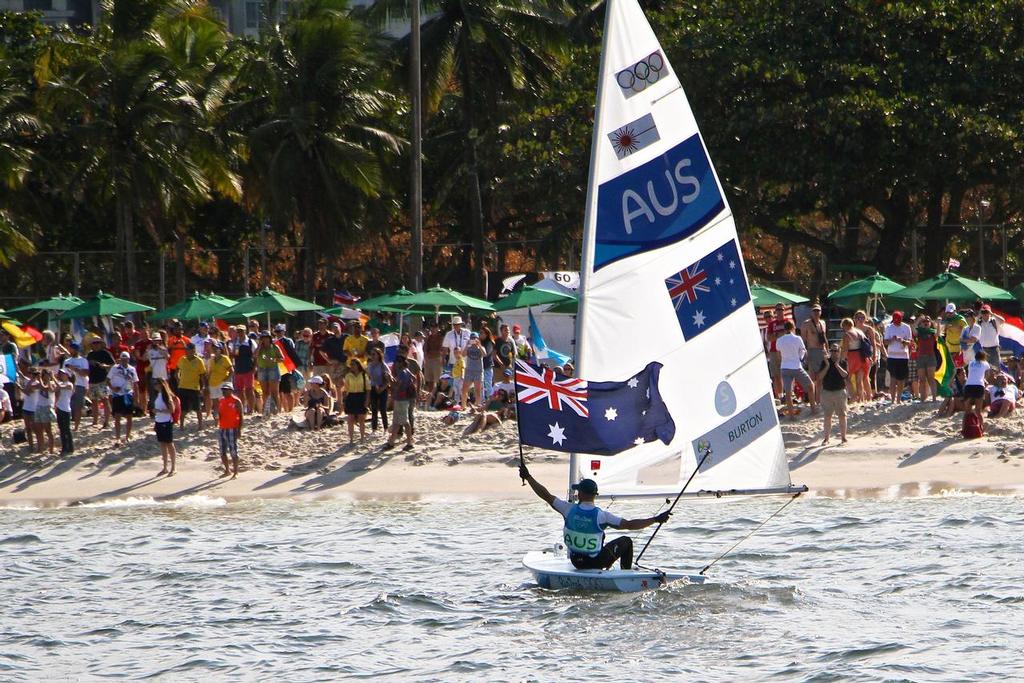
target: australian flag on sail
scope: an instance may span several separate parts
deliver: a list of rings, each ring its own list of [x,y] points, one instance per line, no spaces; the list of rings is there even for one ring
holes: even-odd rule
[[[731,240],[699,260],[667,278],[665,284],[675,310],[684,338],[690,340],[708,329],[750,301],[751,297],[735,240]]]
[[[516,364],[516,390],[519,434],[522,443],[551,450],[601,455],[612,455],[641,444],[659,439],[667,445],[675,435],[675,425],[659,393],[658,382],[661,364],[654,361],[624,382],[592,382],[565,376],[547,368],[541,368],[519,360]]]

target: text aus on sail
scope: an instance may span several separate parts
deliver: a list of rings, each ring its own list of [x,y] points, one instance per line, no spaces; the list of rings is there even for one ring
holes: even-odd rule
[[[678,241],[699,230],[725,209],[725,204],[699,136],[695,134],[659,156],[600,185],[598,191],[594,270],[617,260]]]

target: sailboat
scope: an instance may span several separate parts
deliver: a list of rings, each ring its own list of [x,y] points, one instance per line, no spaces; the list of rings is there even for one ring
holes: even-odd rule
[[[792,486],[762,343],[734,220],[680,81],[636,0],[607,0],[587,194],[576,334],[576,376],[593,381],[623,381],[652,360],[662,364],[659,391],[676,425],[675,435],[668,444],[654,439],[612,456],[571,454],[568,470],[569,487],[585,477],[597,481],[601,500],[639,498],[664,499],[801,493],[806,487]],[[637,568],[632,570],[576,570],[561,548],[528,553],[522,562],[542,587],[621,591],[642,591],[676,580],[703,581],[703,576],[693,571]]]

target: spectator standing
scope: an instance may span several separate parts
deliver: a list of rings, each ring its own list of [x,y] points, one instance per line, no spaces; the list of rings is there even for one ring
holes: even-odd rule
[[[339,324],[335,323],[331,325],[331,336],[324,340],[322,348],[328,362],[327,373],[331,378],[334,385],[340,389],[344,386],[344,377],[347,371],[346,354],[344,349],[346,340]]]
[[[186,415],[190,411],[194,411],[197,417],[198,429],[202,431],[203,421],[203,413],[202,392],[207,380],[208,374],[206,366],[202,359],[197,356],[195,345],[190,342],[186,346],[186,355],[178,363],[177,371],[178,379],[178,389],[177,396],[181,405],[179,427],[184,429]]]
[[[780,398],[783,394],[783,380],[781,370],[781,354],[777,347],[777,339],[786,333],[784,329],[785,317],[785,306],[780,303],[775,306],[774,313],[770,318],[766,317],[765,337],[769,346],[769,368],[776,394]]]
[[[460,406],[462,406],[461,402],[463,394],[465,370],[465,359],[461,348],[456,348],[453,350],[454,358],[451,372],[456,398],[460,400]]]
[[[145,353],[149,367],[149,387],[147,405],[151,415],[153,412],[153,403],[161,381],[169,381],[168,365],[169,354],[161,334],[156,333],[150,336],[150,344]]]
[[[387,414],[388,392],[393,380],[390,369],[384,361],[382,349],[372,346],[369,351],[369,361],[366,369],[370,380],[370,396],[371,432],[377,432],[379,414],[383,431],[388,433],[388,418]]]
[[[225,382],[219,387],[221,396],[217,406],[217,413],[221,461],[224,468],[223,476],[231,475],[232,480],[237,477],[239,461],[238,454],[238,442],[241,437],[242,429],[244,408],[242,402],[233,394],[233,385],[229,382]],[[229,470],[229,457],[233,468]]]
[[[833,343],[830,348],[830,352],[825,361],[825,369],[820,374],[819,380],[822,388],[821,401],[823,412],[823,437],[822,446],[828,445],[830,439],[832,415],[836,415],[840,432],[841,444],[845,444],[847,440],[847,398],[846,381],[848,373],[841,365],[839,360],[840,354],[839,346]]]
[[[420,368],[422,368],[424,364],[424,353],[423,348],[425,337],[422,331],[416,331],[413,336],[409,348],[409,352],[408,359],[417,363]]]
[[[915,334],[917,341],[917,357],[916,361],[918,390],[921,401],[934,400],[937,396],[935,374],[937,367],[937,344],[938,340],[935,325],[928,315],[923,314],[917,318]]]
[[[213,417],[216,411],[217,403],[223,396],[223,386],[231,382],[233,367],[230,357],[224,353],[224,343],[216,340],[211,343],[212,354],[208,362],[209,383],[209,390],[210,402],[207,406],[207,412]],[[231,394],[236,400],[240,400],[234,393],[233,384]]]
[[[290,361],[296,368],[300,367],[301,362],[297,354],[294,340],[287,335],[287,329],[285,325],[280,323],[274,326],[274,344],[280,348],[283,357]],[[279,382],[279,391],[281,398],[281,408],[286,412],[291,412],[295,406],[295,378],[293,372],[287,371],[281,375]]]
[[[63,368],[57,372],[56,393],[56,418],[61,444],[61,455],[73,454],[74,450],[73,439],[71,428],[72,410],[72,400],[75,390],[75,386],[71,379],[71,371]],[[3,418],[2,409],[0,409],[0,422]]]
[[[987,381],[986,376],[991,367],[987,360],[987,354],[983,351],[975,353],[975,360],[970,362],[967,366],[967,376],[964,391],[965,410],[977,414],[983,427],[982,411]]]
[[[981,306],[978,323],[979,329],[979,340],[982,350],[986,352],[991,364],[998,368],[1000,361],[1000,349],[999,334],[1005,319],[992,312],[991,305],[985,304]]]
[[[247,335],[244,327],[239,325],[236,329],[236,339],[233,347],[229,348],[234,366],[234,374],[233,385],[239,398],[243,400],[247,415],[259,410],[257,398],[254,387],[255,375],[255,353],[253,344]]]
[[[97,426],[100,409],[104,410],[103,430],[108,427],[111,410],[107,380],[108,373],[115,363],[114,359],[109,351],[104,346],[104,342],[100,337],[91,339],[92,349],[86,357],[89,364],[89,396],[92,401],[92,425]]]
[[[173,441],[174,418],[175,406],[178,399],[172,390],[168,381],[162,379],[158,384],[155,394],[154,403],[154,425],[157,441],[160,447],[163,467],[157,476],[164,475],[172,476],[175,472],[176,456],[176,451]]]
[[[168,362],[167,366],[169,377],[169,382],[173,388],[177,386],[177,372],[178,362],[185,357],[189,340],[185,335],[181,323],[177,321],[172,321],[170,327],[170,332],[167,338]]]
[[[296,370],[302,375],[303,379],[308,380],[312,374],[310,374],[312,359],[312,332],[311,328],[307,327],[302,329],[295,342],[295,350],[299,363]]]
[[[54,407],[56,390],[53,374],[48,367],[43,367],[39,372],[34,374],[27,388],[28,393],[35,394],[36,398],[33,413],[33,427],[35,435],[37,453],[43,453],[43,440],[45,435],[47,441],[49,454],[53,454],[55,449],[53,431],[53,424],[57,421]]]
[[[148,350],[152,343],[150,335],[126,328],[125,339],[135,340],[129,344],[132,357],[132,361],[139,378],[137,400],[137,405],[148,407],[149,403],[148,397],[151,372],[148,359]]]
[[[321,377],[329,373],[330,366],[329,358],[323,347],[325,341],[333,335],[328,327],[328,321],[324,318],[317,319],[317,331],[312,334],[311,345],[311,352],[312,374]]]
[[[13,341],[11,335],[4,329],[0,327],[0,355],[9,355],[17,359],[19,352],[17,345]],[[9,399],[12,403],[16,400],[18,391],[17,386],[17,377],[7,377],[9,381],[4,383],[2,387],[7,394]]]
[[[512,369],[514,361],[517,355],[515,341],[512,337],[510,327],[506,324],[502,324],[499,328],[500,336],[496,344],[495,358],[499,369],[502,373],[505,369]]]
[[[776,339],[776,347],[780,355],[780,361],[786,407],[785,412],[793,418],[800,413],[799,408],[794,409],[793,402],[793,382],[797,381],[803,389],[812,414],[816,411],[816,404],[813,399],[813,384],[810,377],[803,367],[802,363],[806,354],[806,348],[802,339],[795,331],[795,326],[792,321],[785,321],[783,329],[785,333]]]
[[[272,406],[271,410],[274,415],[281,410],[281,399],[279,391],[280,377],[279,364],[285,359],[279,347],[273,344],[270,332],[262,331],[259,335],[259,341],[255,353],[257,376],[260,385],[264,403],[264,413],[267,409],[267,402],[270,401]]]
[[[0,425],[9,419],[13,419],[14,412],[12,400],[10,394],[4,387],[8,386],[11,383],[4,383],[4,385],[0,387]]]
[[[212,355],[212,343],[214,340],[210,335],[209,324],[205,321],[201,321],[198,326],[197,334],[190,339],[191,343],[195,345],[196,349],[196,355],[200,358],[207,362]]]
[[[422,387],[423,381],[422,368],[416,360],[410,356],[410,349],[403,345],[399,345],[397,352],[396,360],[399,358],[403,359],[406,367],[412,375],[417,392]],[[409,428],[414,434],[415,430],[414,411],[415,405],[409,407]],[[418,402],[420,397],[418,392],[415,400]]]
[[[114,432],[116,445],[121,445],[120,430],[120,421],[123,416],[126,421],[125,438],[124,443],[130,442],[133,419],[133,414],[135,403],[134,399],[139,381],[138,374],[134,367],[130,365],[131,356],[129,352],[125,351],[119,354],[118,362],[108,374],[107,381],[112,394],[111,403],[112,413],[114,417]]]
[[[394,412],[391,431],[388,439],[383,449],[386,450],[394,447],[396,441],[402,436],[403,431],[406,435],[406,444],[403,448],[404,451],[410,451],[414,448],[413,441],[413,427],[409,419],[419,393],[419,388],[416,379],[407,367],[406,358],[400,356],[394,363],[394,372],[395,376],[394,387]]]
[[[19,389],[22,396],[22,403],[21,410],[27,446],[30,452],[34,449],[36,431],[34,425],[34,415],[39,392],[28,389],[39,381],[40,368],[27,365],[27,361],[21,361],[24,368],[23,372],[19,372]]]
[[[424,359],[423,370],[425,387],[428,392],[433,392],[443,372],[444,363],[443,356],[443,344],[445,336],[440,330],[436,321],[429,324],[429,332],[423,344],[423,353]]]
[[[366,359],[367,346],[369,342],[368,338],[362,334],[361,326],[359,322],[353,320],[348,322],[348,334],[343,343],[343,349],[348,360],[354,357],[360,361],[360,365],[365,365]]]
[[[902,391],[909,377],[909,363],[911,347],[913,340],[913,331],[909,325],[903,321],[903,313],[897,310],[892,313],[892,322],[885,327],[884,338],[887,348],[887,367],[889,375],[889,384],[890,400],[894,405],[902,402]]]
[[[348,371],[344,378],[344,387],[343,398],[350,443],[355,443],[354,428],[358,423],[361,441],[365,439],[365,420],[370,398],[370,380],[357,356],[348,360]]]
[[[490,329],[487,325],[483,325],[479,332],[479,337],[480,345],[484,352],[483,361],[483,386],[481,402],[489,400],[492,391],[496,348],[492,333]]]
[[[447,332],[444,336],[442,344],[442,355],[447,369],[451,369],[455,363],[455,352],[457,351],[461,353],[469,342],[470,336],[470,331],[464,328],[461,316],[453,316],[452,321],[452,329]]]
[[[806,368],[812,379],[812,401],[816,404],[821,403],[821,385],[822,371],[826,368],[825,361],[829,354],[827,348],[826,324],[822,317],[822,308],[819,303],[814,303],[811,308],[810,317],[801,324],[800,335],[803,340],[807,350],[806,361]]]
[[[483,405],[482,389],[484,372],[483,361],[485,353],[480,343],[478,332],[472,332],[468,343],[465,348],[465,364],[460,402],[464,407],[468,407],[470,390],[473,390],[473,402],[478,406]]]
[[[379,350],[382,360],[386,349],[384,342],[381,340],[379,328],[375,327],[369,329],[369,340],[366,347],[367,364],[372,358],[373,350]]]
[[[74,382],[74,388],[71,400],[71,409],[75,432],[79,429],[82,414],[89,385],[90,366],[88,360],[80,355],[81,348],[78,343],[72,342],[68,346],[70,357],[64,361],[64,368],[70,372]]]

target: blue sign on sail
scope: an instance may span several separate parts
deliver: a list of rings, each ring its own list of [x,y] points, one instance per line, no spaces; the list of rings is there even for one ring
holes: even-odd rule
[[[724,202],[699,136],[693,135],[658,157],[601,185],[598,190],[594,271],[619,259],[676,242],[696,232],[724,209]]]

